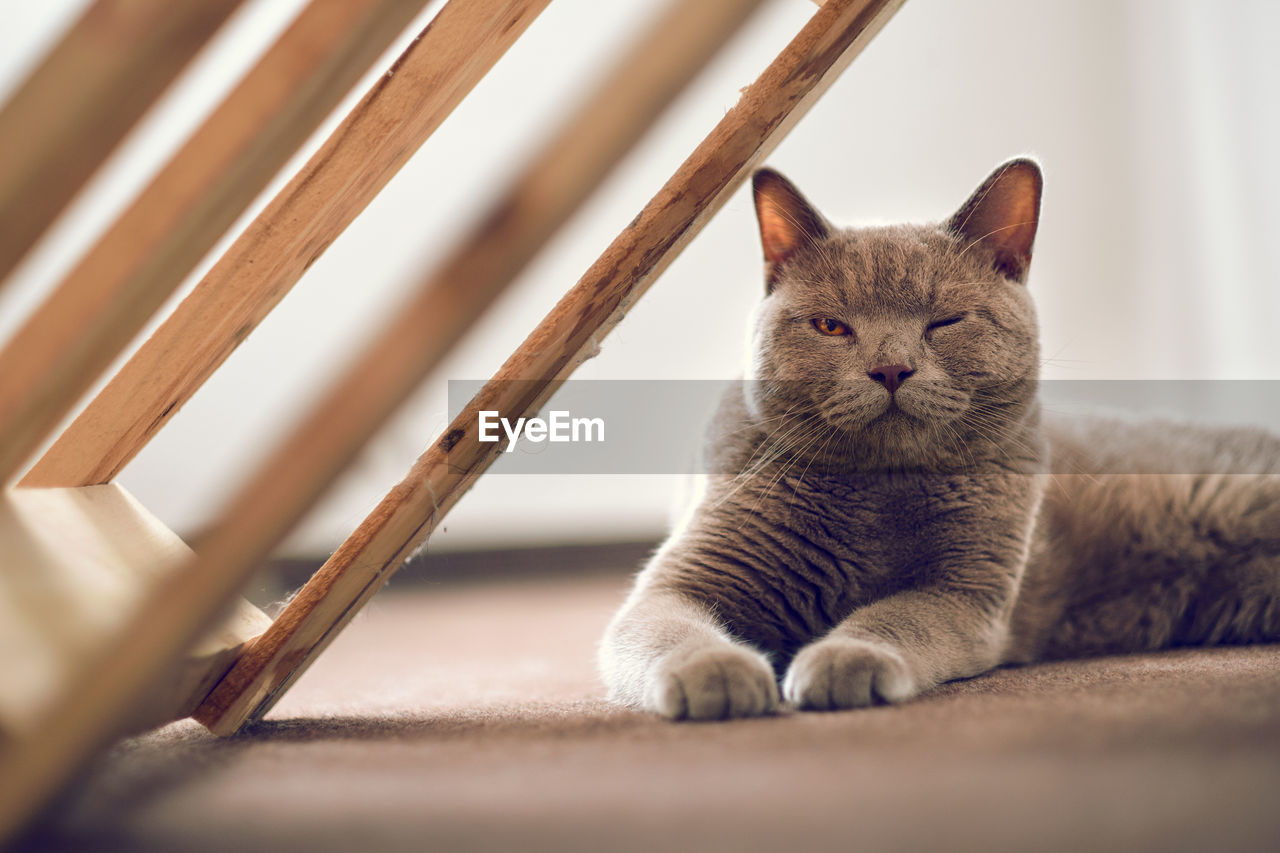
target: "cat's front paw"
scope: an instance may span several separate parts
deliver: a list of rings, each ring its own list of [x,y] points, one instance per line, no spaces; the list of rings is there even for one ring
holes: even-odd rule
[[[771,666],[760,653],[735,645],[718,645],[703,648],[660,664],[645,703],[648,708],[671,719],[712,720],[765,715],[776,711],[779,701],[776,679]]]
[[[836,710],[869,706],[876,701],[898,702],[913,697],[918,691],[905,662],[897,652],[884,645],[843,637],[830,637],[814,643],[803,649],[791,663],[783,683],[783,692],[788,701],[804,710]]]

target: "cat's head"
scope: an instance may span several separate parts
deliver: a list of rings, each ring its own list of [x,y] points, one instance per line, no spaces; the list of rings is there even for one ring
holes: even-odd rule
[[[1025,283],[1037,228],[1042,180],[1036,163],[1020,158],[1001,165],[951,217],[937,224],[836,229],[782,175],[767,169],[754,174],[754,195],[765,259],[766,296],[757,315],[749,374],[749,407],[767,428],[827,442],[809,449],[829,459],[854,458],[868,467],[926,467],[983,451],[1007,452],[999,444],[1012,439],[1011,420],[1025,419],[1033,406],[1039,359],[1036,317]]]

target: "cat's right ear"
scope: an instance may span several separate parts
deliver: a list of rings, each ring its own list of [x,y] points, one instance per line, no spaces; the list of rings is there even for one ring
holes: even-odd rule
[[[825,220],[786,178],[771,169],[760,169],[753,177],[754,198],[765,261],[766,285],[768,292],[774,288],[778,267],[798,249],[825,239],[830,234],[830,227]]]

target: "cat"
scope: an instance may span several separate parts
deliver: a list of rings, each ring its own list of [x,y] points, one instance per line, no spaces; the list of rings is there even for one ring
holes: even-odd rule
[[[1280,440],[1264,431],[1048,417],[1038,404],[1039,343],[1036,317],[1026,283],[1039,217],[1043,178],[1038,163],[1022,157],[999,166],[953,216],[941,223],[837,230],[779,173],[763,168],[752,181],[765,265],[765,297],[756,315],[748,376],[722,399],[706,441],[709,475],[702,500],[646,565],[599,647],[599,668],[613,700],[675,719],[718,719],[772,714],[785,702],[801,710],[846,709],[907,700],[943,682],[977,675],[1001,665],[1195,644],[1280,640],[1280,475]],[[1171,456],[1187,474],[1166,473]]]

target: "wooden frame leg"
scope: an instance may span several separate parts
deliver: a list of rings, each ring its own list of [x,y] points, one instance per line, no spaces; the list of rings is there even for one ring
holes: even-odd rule
[[[36,730],[47,709],[98,650],[128,624],[159,577],[190,560],[191,550],[117,483],[85,487],[0,490],[0,741]],[[272,619],[242,599],[214,633],[189,650],[163,686],[138,709],[142,716],[126,723],[131,730],[141,730],[188,716],[235,660],[242,644],[266,631]]]

